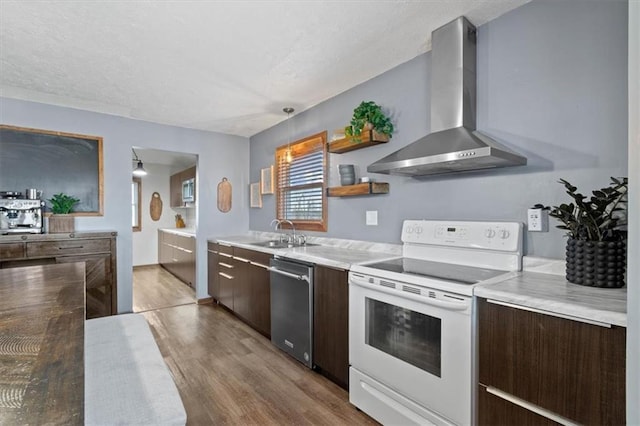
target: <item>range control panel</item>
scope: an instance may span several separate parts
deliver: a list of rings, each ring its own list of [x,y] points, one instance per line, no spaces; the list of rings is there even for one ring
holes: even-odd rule
[[[456,247],[464,247],[480,249],[491,249],[509,251],[515,251],[519,249],[522,236],[523,225],[515,222],[489,222],[410,220],[404,220],[401,240],[405,243],[431,245],[440,245]]]

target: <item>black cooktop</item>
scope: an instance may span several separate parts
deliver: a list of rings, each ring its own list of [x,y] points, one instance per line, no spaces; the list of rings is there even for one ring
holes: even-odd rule
[[[363,267],[388,271],[400,274],[406,274],[453,282],[459,284],[464,284],[471,285],[497,276],[506,273],[507,271],[476,267],[452,264],[409,258],[398,258],[390,260],[366,265],[362,265]]]

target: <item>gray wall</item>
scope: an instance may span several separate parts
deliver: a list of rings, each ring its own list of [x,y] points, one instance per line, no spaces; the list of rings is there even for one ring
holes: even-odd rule
[[[104,176],[104,217],[76,217],[76,230],[114,230],[118,232],[117,246],[118,306],[120,312],[130,312],[132,308],[132,238],[130,196],[132,161],[132,146],[198,154],[197,188],[197,262],[196,295],[199,299],[207,296],[206,238],[213,236],[246,232],[248,225],[248,171],[246,165],[249,161],[249,150],[247,138],[162,125],[73,109],[16,100],[0,98],[0,123],[11,125],[92,135],[103,136]],[[233,207],[230,213],[224,214],[218,211],[216,204],[217,185],[223,177],[227,177],[233,185]],[[147,250],[157,250],[150,242]],[[165,210],[169,202],[166,198]],[[69,178],[74,179],[71,172]]]
[[[329,198],[329,225],[325,236],[398,243],[402,219],[503,220],[525,222],[527,208],[538,202],[553,206],[567,200],[558,178],[565,178],[586,192],[607,185],[610,177],[627,175],[627,2],[541,1],[531,2],[480,27],[478,37],[478,129],[528,157],[528,166],[418,179],[371,174],[376,180],[390,182],[390,195],[353,198]],[[339,155],[331,153],[329,187],[338,185],[337,164],[354,163],[365,176],[367,165],[429,132],[429,95],[430,51],[414,59],[292,118],[292,132],[295,139],[327,129],[329,134],[348,123],[353,109],[363,100],[373,100],[391,111],[397,130],[390,143]],[[288,140],[286,121],[251,138],[251,181],[258,181],[260,169],[274,163],[274,149]],[[550,233],[527,233],[525,254],[546,257],[564,257],[564,240],[552,219]],[[250,210],[250,228],[266,231],[275,214],[275,196],[263,196],[263,208]],[[378,210],[379,227],[365,226],[366,210]]]

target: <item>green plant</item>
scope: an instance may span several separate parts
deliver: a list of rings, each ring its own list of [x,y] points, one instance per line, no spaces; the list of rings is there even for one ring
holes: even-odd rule
[[[51,209],[53,214],[70,214],[75,204],[77,204],[80,200],[72,196],[67,195],[63,193],[54,194],[52,198],[48,200],[51,204]]]
[[[537,203],[534,207],[550,210],[549,215],[563,223],[555,227],[568,231],[566,236],[579,240],[602,241],[621,241],[626,239],[627,209],[627,195],[628,181],[626,177],[618,179],[611,177],[611,182],[608,187],[592,191],[592,195],[589,199],[581,193],[577,192],[577,188],[564,179],[559,180],[565,186],[567,194],[572,198],[573,202],[550,208]]]
[[[383,112],[381,107],[372,101],[363,101],[359,106],[354,109],[353,115],[349,126],[345,126],[345,135],[350,136],[359,136],[367,123],[371,123],[373,130],[388,135],[391,137],[394,131],[394,127],[389,117]]]

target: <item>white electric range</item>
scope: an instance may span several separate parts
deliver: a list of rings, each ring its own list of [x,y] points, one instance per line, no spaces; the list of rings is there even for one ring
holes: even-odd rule
[[[405,220],[402,228],[403,256],[392,260],[353,266],[349,274],[349,328],[350,378],[349,390],[351,403],[384,424],[470,424],[474,422],[475,378],[475,344],[473,290],[474,286],[498,282],[514,276],[522,268],[522,249],[523,227],[520,223]]]

